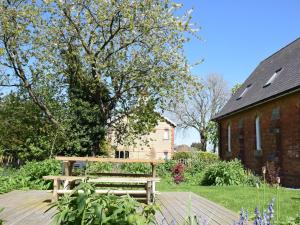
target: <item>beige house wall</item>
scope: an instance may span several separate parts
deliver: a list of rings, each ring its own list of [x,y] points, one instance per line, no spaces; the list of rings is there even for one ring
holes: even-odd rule
[[[159,121],[157,126],[155,127],[154,131],[149,134],[144,136],[139,140],[136,141],[135,145],[124,146],[115,144],[117,151],[124,151],[125,156],[125,151],[129,151],[129,159],[164,159],[166,158],[170,159],[173,153],[174,147],[174,132],[175,126],[167,121]],[[166,133],[168,130],[168,139]]]

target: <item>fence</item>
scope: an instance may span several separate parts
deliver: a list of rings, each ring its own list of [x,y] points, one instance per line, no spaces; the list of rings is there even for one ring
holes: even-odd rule
[[[15,157],[11,156],[0,156],[0,166],[13,166],[17,167],[21,165],[21,160]]]

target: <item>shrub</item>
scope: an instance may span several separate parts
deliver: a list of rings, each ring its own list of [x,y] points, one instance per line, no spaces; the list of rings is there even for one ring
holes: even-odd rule
[[[175,183],[178,184],[184,181],[184,165],[180,163],[179,163],[173,168],[172,173],[172,175]]]
[[[64,196],[50,208],[57,207],[57,211],[54,220],[57,225],[90,224],[96,224],[109,225],[107,224],[140,225],[154,223],[155,210],[159,207],[155,205],[143,205],[132,198],[128,196],[119,197],[114,195],[99,195],[95,193],[95,188],[91,184],[81,183],[71,195],[66,195]],[[79,193],[78,190],[83,190],[83,193]]]
[[[88,174],[91,173],[99,173],[112,172],[113,168],[113,164],[112,163],[104,162],[105,163],[101,162],[94,162],[96,163],[92,162],[94,163],[89,163],[88,162],[87,167],[86,169]]]
[[[166,163],[159,164],[157,168],[157,172],[160,177],[163,177],[170,176],[170,175],[172,171],[172,170],[176,164],[177,163],[173,160],[168,160],[166,161],[164,162]]]
[[[177,152],[173,154],[172,158],[173,160],[188,159],[192,158],[192,152]]]
[[[242,164],[238,160],[234,160],[232,161],[227,162],[225,161],[221,161],[213,164],[205,169],[201,183],[203,185],[215,185],[219,186],[228,185],[247,185],[249,182],[249,178],[253,179],[252,174],[250,177],[249,172],[245,171]]]
[[[61,173],[61,167],[59,162],[55,160],[50,159],[39,162],[29,162],[18,170],[14,170],[14,173],[8,172],[6,175],[4,171],[3,174],[0,178],[0,194],[8,192],[12,190],[19,189],[29,189],[27,188],[36,189],[48,189],[52,188],[52,182],[43,180],[42,177],[48,175],[57,175]]]
[[[145,174],[150,174],[151,172],[151,166],[147,163],[125,163],[121,165],[121,170],[124,172],[128,173]]]

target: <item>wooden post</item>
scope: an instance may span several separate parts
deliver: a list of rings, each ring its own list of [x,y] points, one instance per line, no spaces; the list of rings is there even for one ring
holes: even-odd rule
[[[155,178],[156,176],[156,164],[154,163],[151,164],[152,168],[152,177]]]
[[[149,181],[147,181],[146,188],[146,203],[149,204],[150,204],[151,200],[151,182]]]
[[[63,161],[64,167],[64,175],[67,176],[72,176],[72,169],[74,162],[70,161]]]
[[[154,202],[155,198],[155,189],[156,189],[155,185],[155,181],[152,181],[151,184],[151,188],[150,186],[151,190],[151,201]],[[155,178],[156,176],[156,164],[154,163],[150,164],[152,165],[152,177]]]
[[[58,194],[57,192],[60,188],[60,179],[56,178],[58,179],[54,179],[53,186],[53,191],[52,202],[54,202],[58,200]]]

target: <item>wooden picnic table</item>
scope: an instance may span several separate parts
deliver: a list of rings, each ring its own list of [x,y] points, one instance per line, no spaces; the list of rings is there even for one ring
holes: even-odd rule
[[[96,193],[102,194],[101,193],[125,194],[138,195],[145,194],[147,203],[154,201],[155,192],[155,183],[160,181],[160,179],[156,177],[156,166],[161,163],[164,163],[164,160],[142,159],[123,159],[109,158],[87,157],[73,157],[57,156],[55,159],[63,162],[64,168],[62,176],[44,176],[43,178],[46,180],[53,180],[53,201],[56,201],[58,198],[58,194],[70,193],[70,183],[78,181],[87,180],[87,182],[96,183],[103,187],[133,187],[145,187],[145,190],[126,190],[122,189],[118,190],[111,190],[107,189],[101,190],[97,189]],[[105,163],[109,162],[112,163],[149,163],[151,166],[151,174],[138,174],[142,176],[134,176],[137,174],[107,173],[103,176],[93,178],[89,176],[73,176],[72,173],[73,166],[75,162],[101,162]],[[60,189],[62,182],[64,187],[65,188]]]
[[[156,166],[159,164],[164,163],[164,160],[146,159],[125,159],[109,158],[89,157],[74,157],[56,156],[55,159],[63,162],[64,168],[64,175],[68,176],[72,176],[72,172],[73,164],[76,162],[98,162],[123,163],[148,163],[152,166],[151,175],[152,177],[156,177]]]

